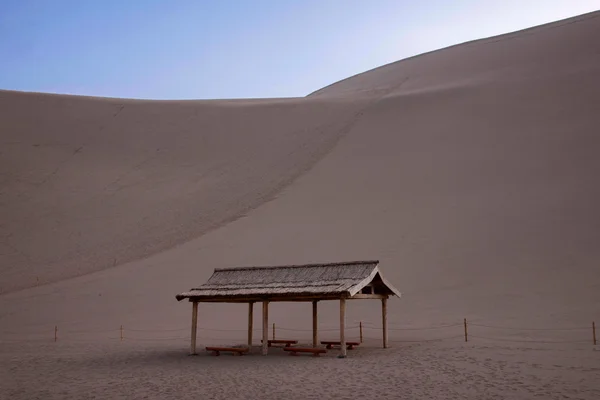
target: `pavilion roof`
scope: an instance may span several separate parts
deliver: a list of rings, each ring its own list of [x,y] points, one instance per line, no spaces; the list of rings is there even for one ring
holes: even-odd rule
[[[241,302],[271,300],[272,301],[320,299],[350,298],[359,293],[368,285],[372,286],[372,294],[401,296],[400,292],[384,279],[378,267],[379,260],[369,260],[365,261],[356,261],[295,265],[244,267],[215,269],[213,274],[206,283],[193,288],[188,291],[176,295],[177,300],[190,299],[190,301],[222,301]]]

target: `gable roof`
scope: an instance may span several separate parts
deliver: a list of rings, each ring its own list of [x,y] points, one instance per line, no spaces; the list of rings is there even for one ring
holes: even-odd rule
[[[250,267],[215,269],[213,274],[206,283],[176,296],[179,301],[186,298],[199,301],[233,301],[237,299],[241,301],[259,301],[280,298],[292,300],[299,300],[318,297],[327,298],[351,297],[358,293],[368,284],[373,283],[374,294],[401,296],[400,292],[382,277],[378,265],[378,260],[275,266]]]

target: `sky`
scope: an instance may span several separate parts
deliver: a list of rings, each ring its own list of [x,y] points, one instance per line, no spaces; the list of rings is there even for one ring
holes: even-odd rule
[[[112,97],[150,99],[213,99],[302,97],[324,86],[376,67],[422,53],[471,40],[497,35],[593,11],[600,9],[600,0],[297,0],[102,0],[0,0],[0,89]]]

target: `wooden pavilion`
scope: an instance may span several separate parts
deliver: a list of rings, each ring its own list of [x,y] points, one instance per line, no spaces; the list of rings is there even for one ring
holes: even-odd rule
[[[317,306],[319,301],[330,300],[338,300],[340,305],[340,345],[341,357],[346,357],[345,322],[346,300],[365,299],[376,299],[382,302],[383,347],[387,349],[387,300],[389,296],[401,296],[400,292],[384,279],[378,267],[379,260],[315,264],[232,268],[216,269],[206,283],[189,291],[175,295],[178,302],[186,298],[192,303],[191,354],[196,354],[196,346],[198,303],[205,302],[248,303],[248,347],[252,347],[253,319],[253,305],[257,302],[262,303],[262,355],[268,355],[268,311],[270,302],[312,302],[313,320],[313,329],[312,342],[313,348],[317,348],[318,328]]]

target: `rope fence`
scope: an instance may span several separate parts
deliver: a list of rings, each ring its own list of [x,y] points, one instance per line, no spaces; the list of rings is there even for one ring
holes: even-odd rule
[[[588,343],[597,346],[596,326],[594,321],[589,326],[571,327],[544,328],[536,327],[522,327],[491,325],[480,323],[469,323],[465,317],[462,322],[424,327],[410,327],[388,326],[387,330],[395,333],[406,332],[413,334],[417,332],[434,331],[444,331],[446,335],[438,338],[414,337],[404,339],[398,338],[388,339],[388,343],[419,343],[455,340],[467,342],[474,340],[521,343],[558,344],[581,344]],[[186,327],[162,329],[151,329],[129,328],[124,325],[111,329],[76,330],[60,329],[56,324],[51,331],[24,332],[5,330],[0,330],[0,343],[21,343],[29,341],[83,341],[79,335],[84,335],[97,338],[99,334],[104,338],[119,341],[189,341],[191,327]],[[361,322],[346,327],[344,332],[352,334],[361,343],[365,340],[382,340],[382,336],[376,337],[370,334],[374,332],[382,333],[382,327],[369,322]],[[223,337],[215,337],[224,332],[235,333],[247,333],[248,329],[222,329],[197,326],[199,339],[219,341],[231,339]],[[274,340],[278,337],[294,336],[291,333],[310,333],[313,329],[303,329],[281,326],[272,323],[269,336]],[[491,331],[533,332],[539,337],[529,338],[508,338],[487,335]],[[568,332],[572,339],[549,340],[539,336],[539,332]],[[319,328],[317,332],[339,332],[339,328]],[[263,328],[253,328],[253,333],[261,333]],[[202,332],[215,332],[210,336],[205,336]],[[160,336],[143,337],[143,333]]]

